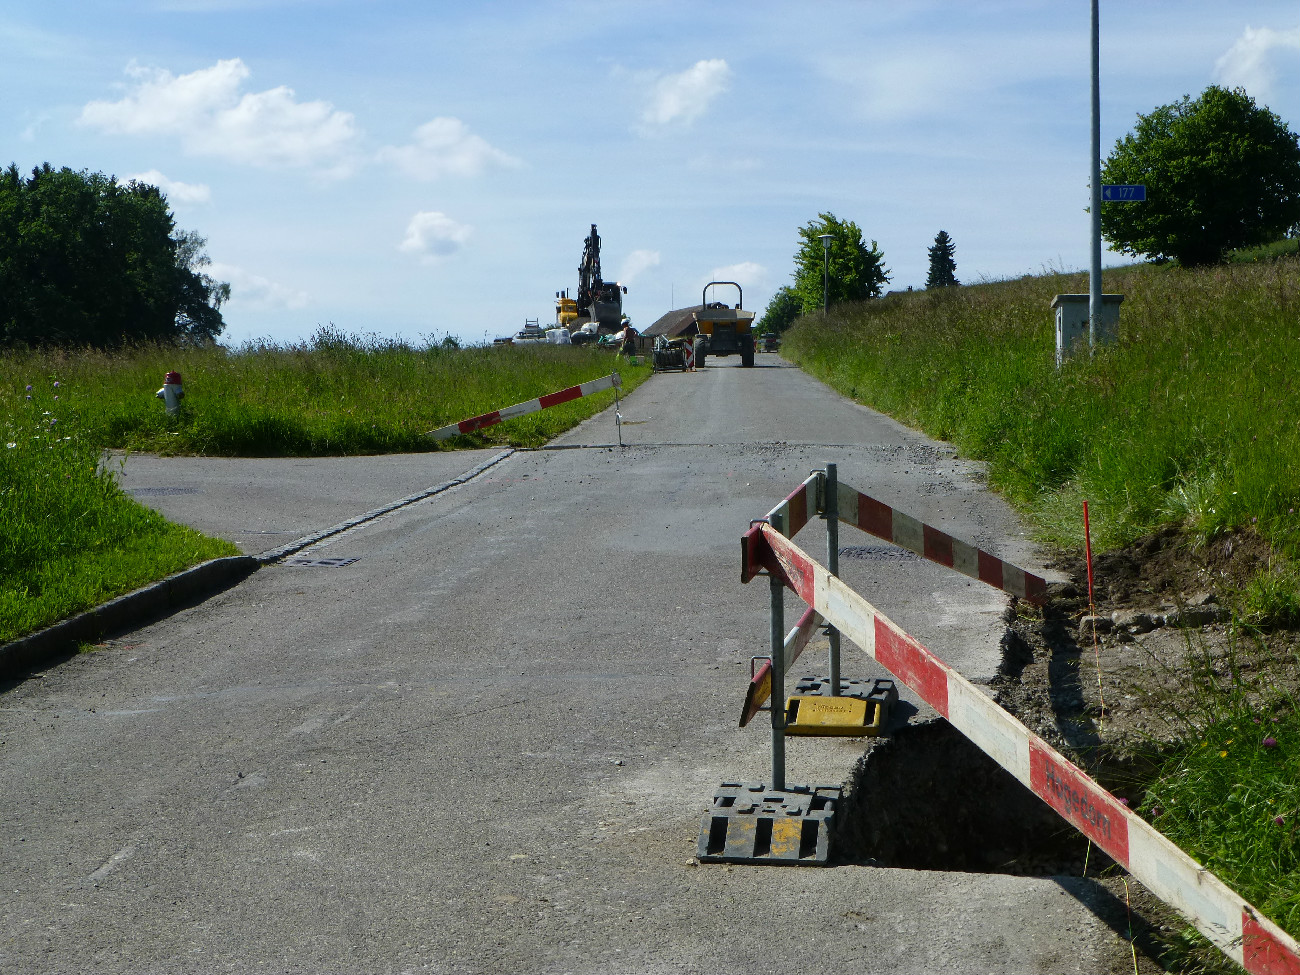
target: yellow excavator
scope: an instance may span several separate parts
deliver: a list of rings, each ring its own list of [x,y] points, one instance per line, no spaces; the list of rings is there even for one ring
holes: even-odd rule
[[[600,238],[593,223],[589,235],[585,240],[582,261],[579,267],[579,281],[576,299],[570,296],[568,289],[556,293],[556,322],[572,331],[576,341],[581,333],[589,340],[617,332],[623,327],[622,297],[627,289],[616,282],[607,282],[602,279],[600,263]]]

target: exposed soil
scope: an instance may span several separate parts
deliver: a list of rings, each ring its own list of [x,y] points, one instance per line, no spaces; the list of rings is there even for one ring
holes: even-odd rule
[[[1048,604],[1040,610],[1021,603],[1009,611],[1002,666],[991,688],[998,703],[1137,809],[1158,768],[1197,721],[1206,687],[1279,685],[1299,690],[1298,633],[1243,634],[1230,624],[1232,595],[1268,562],[1269,545],[1252,533],[1238,532],[1202,545],[1189,534],[1168,528],[1094,560],[1091,612],[1085,559],[1063,556],[1055,566],[1072,581],[1050,585]],[[1141,972],[1165,970],[1157,961],[1185,923],[1084,840],[1019,783],[943,721],[902,727],[868,751],[856,770],[840,815],[836,843],[843,859],[919,869],[986,871],[1056,877],[1093,908],[1118,934],[1114,971],[1134,971],[1129,930]]]

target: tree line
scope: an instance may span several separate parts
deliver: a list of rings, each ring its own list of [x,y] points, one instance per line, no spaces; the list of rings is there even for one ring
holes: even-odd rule
[[[1300,236],[1300,138],[1275,114],[1241,90],[1210,86],[1196,100],[1189,97],[1139,116],[1134,131],[1118,140],[1102,169],[1102,185],[1141,184],[1148,189],[1145,203],[1105,203],[1101,215],[1102,237],[1117,251],[1157,262],[1176,261],[1186,267],[1223,262],[1231,251]],[[823,212],[799,231],[800,243],[795,256],[794,284],[778,289],[759,324],[763,330],[782,332],[798,318],[829,304],[877,298],[890,277],[876,240],[868,247],[858,225]],[[930,249],[926,289],[957,286],[954,241],[941,229]],[[830,249],[823,252],[822,237],[829,236]]]
[[[178,229],[164,195],[157,187],[133,181],[123,186],[112,176],[64,168],[55,170],[47,162],[24,177],[14,164],[0,173],[0,347],[65,345],[107,347],[135,341],[208,341],[225,328],[219,308],[230,296],[230,285],[216,281],[202,271],[209,264],[203,236]]]

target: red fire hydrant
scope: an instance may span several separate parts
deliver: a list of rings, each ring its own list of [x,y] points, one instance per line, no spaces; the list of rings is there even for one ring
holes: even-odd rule
[[[165,377],[163,386],[155,393],[156,397],[164,400],[167,415],[175,415],[179,412],[180,400],[184,399],[184,394],[181,375],[175,371],[168,371]]]

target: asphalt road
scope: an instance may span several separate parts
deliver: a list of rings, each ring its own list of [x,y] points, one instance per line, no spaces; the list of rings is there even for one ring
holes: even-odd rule
[[[1088,907],[1097,892],[1088,881],[902,870],[850,864],[818,869],[698,865],[693,858],[700,821],[721,781],[766,779],[771,748],[764,721],[736,727],[751,656],[767,649],[767,586],[739,584],[739,535],[815,468],[835,461],[842,480],[1029,568],[1039,568],[1012,514],[983,488],[977,467],[887,419],[847,402],[771,354],[747,371],[725,359],[696,374],[659,375],[623,401],[625,448],[518,452],[471,482],[329,539],[301,554],[358,560],[340,568],[267,567],[213,599],[0,692],[0,972],[829,972],[1091,972],[1109,970],[1125,948]],[[302,461],[128,460],[125,482],[142,501],[249,546],[236,532],[317,529],[351,490],[360,510],[452,477],[445,455],[314,462],[304,490]],[[1000,595],[844,529],[842,575],[881,609],[972,678],[989,677],[998,663]],[[845,782],[867,745],[861,740],[795,740],[789,747],[790,782]],[[617,437],[610,411],[574,430],[557,445],[606,444]],[[873,664],[846,644],[845,676],[877,676]],[[824,531],[814,522],[798,538],[812,553],[824,553]],[[279,470],[297,496],[275,499]],[[821,668],[811,649],[798,668]]]

